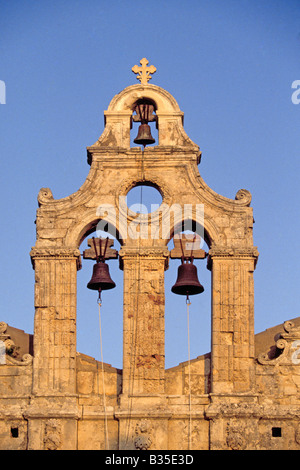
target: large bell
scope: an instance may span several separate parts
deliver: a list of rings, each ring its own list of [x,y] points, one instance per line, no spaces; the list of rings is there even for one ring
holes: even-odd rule
[[[87,288],[94,290],[100,291],[112,289],[112,288],[116,287],[116,285],[112,280],[109,273],[109,269],[108,265],[104,262],[97,262],[93,267],[93,272],[92,277],[88,284],[87,283]]]
[[[197,273],[197,269],[193,262],[187,263],[189,262],[183,262],[178,269],[178,275],[176,283],[172,287],[171,291],[176,294],[190,296],[188,295],[193,295],[201,293],[204,291],[204,287],[200,283],[198,279]]]
[[[137,137],[134,139],[134,143],[139,144],[144,146],[155,143],[155,139],[152,137],[151,132],[150,126],[148,124],[142,123],[139,127]]]

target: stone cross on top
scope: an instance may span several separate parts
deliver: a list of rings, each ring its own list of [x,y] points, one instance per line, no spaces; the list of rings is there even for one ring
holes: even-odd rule
[[[140,61],[141,66],[140,68],[137,64],[136,66],[132,67],[132,71],[137,75],[136,79],[140,80],[141,84],[147,84],[148,82],[152,77],[150,74],[152,74],[156,72],[156,68],[152,65],[148,67],[147,66],[149,62],[146,58],[142,58]]]

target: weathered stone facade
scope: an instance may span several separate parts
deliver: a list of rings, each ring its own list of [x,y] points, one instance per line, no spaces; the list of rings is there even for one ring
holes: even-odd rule
[[[105,129],[98,141],[87,149],[90,172],[82,187],[69,197],[55,201],[49,188],[44,188],[39,191],[36,223],[37,239],[31,255],[35,276],[35,313],[33,337],[1,323],[0,339],[6,350],[0,369],[0,449],[148,449],[152,450],[225,449],[300,449],[300,372],[297,354],[300,343],[300,320],[296,319],[279,326],[275,331],[254,336],[254,294],[253,275],[259,255],[252,238],[253,218],[250,193],[242,188],[233,201],[216,193],[205,184],[198,170],[201,154],[197,145],[190,140],[183,128],[183,115],[176,101],[168,92],[147,82],[130,86],[114,97],[105,113]],[[170,254],[167,245],[184,221],[184,213],[168,210],[186,204],[191,208],[190,219],[197,226],[203,227],[206,242],[209,247],[207,266],[211,271],[212,287],[212,349],[210,353],[166,370],[164,358],[164,273],[168,266]],[[121,246],[118,257],[124,275],[123,312],[123,369],[119,370],[76,352],[76,287],[77,271],[81,266],[80,244],[95,230],[101,218],[116,229]],[[144,148],[130,146],[130,131],[136,103],[144,100],[153,104],[158,132],[158,145]],[[157,211],[137,221],[136,215],[130,212],[123,200],[129,190],[139,184],[152,185],[160,191],[164,202]],[[114,208],[113,212],[101,212],[104,203]],[[128,235],[128,228],[141,234],[139,238]],[[204,207],[204,218],[200,217],[197,209],[199,205]]]

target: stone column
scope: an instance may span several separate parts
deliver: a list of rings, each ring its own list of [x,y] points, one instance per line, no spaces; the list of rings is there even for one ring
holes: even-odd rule
[[[35,306],[34,339],[33,380],[31,403],[25,414],[28,421],[28,449],[39,450],[51,448],[62,449],[76,449],[77,443],[77,424],[78,414],[76,393],[76,272],[79,266],[80,258],[79,250],[63,248],[47,248],[41,249],[33,248],[31,254],[35,275]]]
[[[165,302],[164,287],[164,272],[167,265],[169,253],[168,248],[142,247],[123,247],[119,253],[121,267],[124,271],[123,341],[123,370],[122,393],[120,403],[120,407],[116,416],[119,421],[119,448],[123,450],[146,448],[155,442],[155,449],[165,449],[167,445],[167,434],[161,430],[167,429],[167,421],[162,419],[165,415],[165,332],[164,309]]]
[[[258,255],[257,248],[242,249],[214,248],[209,251],[209,260],[212,273],[212,365],[211,372],[212,394],[250,392],[254,385],[254,292],[253,273]]]
[[[124,271],[123,346],[123,384],[122,391],[123,395],[150,394],[164,393],[165,355],[164,307],[165,303],[164,286],[164,274],[169,253],[166,248],[144,248],[122,248],[119,253],[121,266]]]
[[[74,394],[76,390],[75,370],[76,352],[76,289],[77,285],[76,274],[80,257],[79,250],[62,249],[33,249],[31,254],[35,271],[35,310],[34,333],[34,358],[33,381],[33,392],[38,394],[45,393],[49,394],[62,393]]]

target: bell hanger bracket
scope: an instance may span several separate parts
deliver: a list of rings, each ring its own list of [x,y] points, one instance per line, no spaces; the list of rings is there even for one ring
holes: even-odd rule
[[[197,234],[181,234],[179,235],[175,235],[173,239],[174,243],[174,248],[170,252],[170,257],[173,259],[181,259],[182,261],[187,260],[193,261],[193,259],[205,259],[208,255],[204,250],[200,248],[201,237]]]
[[[109,238],[93,237],[92,239],[88,239],[87,243],[90,248],[83,251],[83,259],[89,259],[96,260],[97,262],[101,261],[103,262],[108,259],[118,259],[118,251],[112,248],[113,244],[114,244],[114,240]]]
[[[136,104],[133,110],[137,113],[136,114],[132,116],[133,121],[136,122],[140,122],[144,124],[146,124],[149,122],[157,121],[157,117],[154,113],[155,111],[155,107],[153,103],[149,100],[147,99],[140,99]]]

